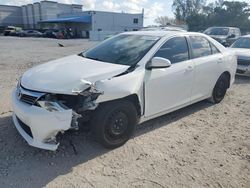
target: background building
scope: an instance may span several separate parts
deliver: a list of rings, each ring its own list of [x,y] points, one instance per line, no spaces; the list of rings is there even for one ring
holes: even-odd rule
[[[24,28],[40,28],[39,22],[45,20],[58,18],[58,15],[68,13],[66,14],[71,14],[82,11],[82,5],[70,4],[64,4],[51,1],[42,1],[33,4],[23,5],[22,8],[22,14],[23,24]]]
[[[89,38],[92,40],[102,40],[108,36],[111,35],[126,31],[134,31],[138,30],[143,27],[143,14],[138,14],[116,13],[112,12],[94,11],[86,11],[82,12],[68,14],[62,14],[58,15],[58,18],[45,20],[40,22],[42,28],[52,28],[56,29],[71,28],[74,34],[78,37],[82,37]]]
[[[138,30],[143,27],[143,11],[139,14],[117,13],[112,12],[96,11],[82,11],[82,5],[72,4],[64,4],[51,1],[43,1],[35,3],[21,6],[21,7],[16,6],[12,6],[0,5],[0,26],[19,26],[25,29],[55,29],[66,30],[71,29],[75,37],[82,37],[89,38],[92,40],[101,40],[107,37],[107,36],[126,31]]]
[[[23,26],[22,17],[22,11],[21,7],[15,6],[0,5],[0,31],[2,31],[6,26],[13,25],[21,27]]]

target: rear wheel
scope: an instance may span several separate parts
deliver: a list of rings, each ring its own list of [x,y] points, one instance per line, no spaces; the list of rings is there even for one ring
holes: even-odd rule
[[[138,120],[137,111],[135,107],[130,101],[124,100],[109,102],[100,105],[97,109],[92,118],[91,122],[93,131],[96,138],[98,142],[107,148],[115,148],[120,146],[127,142],[133,133]]]
[[[213,90],[212,96],[210,100],[211,102],[216,103],[220,103],[224,98],[229,85],[229,81],[230,82],[229,78],[226,74],[222,74],[218,80],[217,81],[215,86]]]

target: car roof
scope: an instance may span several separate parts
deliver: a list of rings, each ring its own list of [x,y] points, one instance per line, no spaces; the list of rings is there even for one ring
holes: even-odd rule
[[[178,31],[167,31],[161,30],[158,30],[154,31],[139,31],[125,32],[121,34],[127,35],[125,34],[132,35],[145,35],[150,36],[161,37],[165,37],[165,36],[169,37],[173,36],[177,34],[183,35],[184,34],[191,35],[195,34],[196,35],[205,36],[204,34],[196,32],[192,32]]]
[[[145,27],[140,30],[141,31],[187,31],[183,29],[182,28],[173,26],[165,26],[163,27]]]
[[[143,35],[154,36],[161,37],[169,35],[172,35],[177,34],[175,33],[179,31],[166,31],[160,30],[156,30],[154,31],[140,31],[126,32],[122,34],[138,35]],[[184,32],[179,32],[182,33]]]
[[[208,28],[223,28],[234,29],[238,29],[240,28],[234,27],[228,27],[224,26],[226,27],[220,26],[213,26]]]

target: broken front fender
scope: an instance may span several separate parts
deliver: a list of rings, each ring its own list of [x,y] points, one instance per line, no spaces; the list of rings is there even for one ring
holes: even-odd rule
[[[72,110],[63,110],[51,112],[43,108],[21,102],[17,97],[16,92],[16,88],[12,94],[13,118],[14,123],[16,127],[19,132],[24,138],[28,143],[29,145],[40,148],[50,150],[56,150],[59,144],[55,142],[55,137],[59,132],[63,132],[70,129],[72,120],[73,113]]]
[[[103,91],[103,94],[98,97],[96,101],[98,103],[109,101],[126,97],[130,95],[135,94],[138,96],[141,107],[143,107],[143,87],[144,71],[139,70],[137,71],[131,72],[131,73],[109,79],[98,81],[95,84],[96,89],[99,91]]]

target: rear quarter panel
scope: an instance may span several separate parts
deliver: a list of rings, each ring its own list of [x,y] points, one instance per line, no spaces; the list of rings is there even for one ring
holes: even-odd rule
[[[223,63],[221,63],[219,68],[221,72],[221,74],[217,76],[219,76],[224,72],[228,71],[229,72],[231,77],[230,82],[230,86],[234,83],[235,79],[235,77],[237,66],[237,59],[236,54],[227,48],[226,48],[221,44],[217,41],[212,38],[207,36],[207,37],[219,50],[221,52],[222,58]]]
[[[224,69],[229,72],[231,77],[230,82],[230,86],[234,83],[235,79],[235,77],[237,66],[237,58],[235,53],[227,49],[227,50],[223,52],[224,63],[222,64]]]

